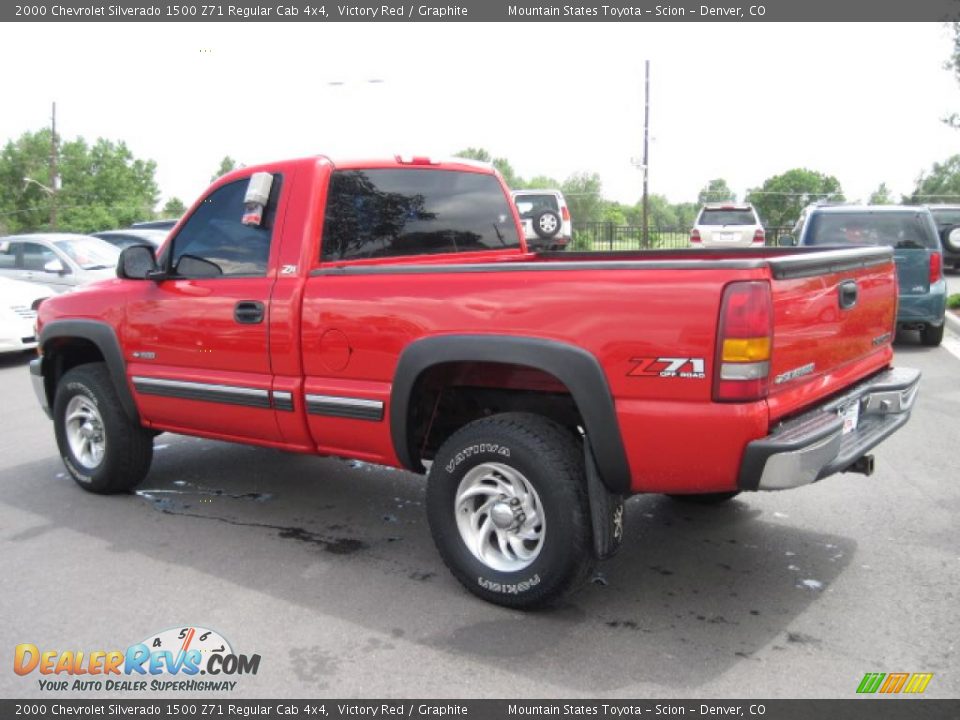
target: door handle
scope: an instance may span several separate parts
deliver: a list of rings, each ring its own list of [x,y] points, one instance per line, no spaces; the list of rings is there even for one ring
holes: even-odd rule
[[[852,280],[843,281],[839,286],[839,304],[841,309],[850,309],[857,303],[858,297],[858,287],[856,281]]]
[[[263,321],[265,308],[263,303],[258,301],[241,301],[236,303],[234,310],[234,318],[237,323],[242,324],[257,324]]]

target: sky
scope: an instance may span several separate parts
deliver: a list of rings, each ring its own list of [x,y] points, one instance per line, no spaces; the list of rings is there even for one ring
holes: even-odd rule
[[[598,172],[606,198],[632,204],[640,198],[643,174],[630,161],[642,157],[644,60],[651,62],[649,190],[675,202],[692,201],[711,178],[724,178],[739,197],[769,177],[798,166],[837,176],[848,198],[865,200],[882,181],[898,196],[911,191],[920,172],[960,151],[960,131],[948,129],[939,119],[960,109],[960,86],[943,66],[950,52],[949,32],[941,23],[446,23],[290,23],[65,23],[5,24],[0,51],[5,101],[0,117],[0,143],[48,125],[54,100],[61,138],[124,140],[136,156],[155,160],[162,201],[176,195],[188,205],[203,191],[225,154],[247,164],[319,154],[336,157],[384,157],[400,153],[444,157],[472,145],[508,159],[523,178],[545,175],[561,180],[575,172]]]

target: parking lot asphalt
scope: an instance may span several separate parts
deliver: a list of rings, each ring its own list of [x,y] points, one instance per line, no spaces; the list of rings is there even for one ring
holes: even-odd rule
[[[11,671],[14,648],[19,642],[62,651],[123,649],[170,627],[214,628],[240,653],[262,656],[257,675],[239,676],[234,690],[215,697],[484,697],[507,698],[851,697],[866,672],[931,672],[926,697],[960,696],[956,630],[960,625],[960,487],[956,467],[960,390],[960,361],[943,348],[922,348],[913,336],[897,345],[897,364],[920,367],[925,375],[912,422],[877,450],[874,476],[842,475],[796,491],[744,495],[719,508],[686,507],[660,496],[637,496],[627,503],[627,541],[617,557],[600,565],[591,583],[558,609],[535,613],[511,611],[480,602],[456,584],[434,550],[424,514],[422,477],[360,463],[303,456],[165,434],[157,438],[154,466],[138,493],[104,498],[85,493],[66,476],[57,454],[51,424],[35,404],[24,356],[0,358],[0,569],[0,654],[0,697],[103,697],[106,693],[43,692],[36,673],[22,677]]]

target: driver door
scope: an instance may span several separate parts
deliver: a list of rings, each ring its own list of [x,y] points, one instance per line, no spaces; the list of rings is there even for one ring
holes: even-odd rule
[[[127,304],[125,346],[128,372],[142,418],[155,427],[228,439],[253,439],[270,442],[281,440],[273,410],[272,377],[268,347],[269,301],[275,278],[271,263],[280,239],[274,237],[279,215],[281,177],[275,175],[270,198],[260,226],[245,225],[242,221],[247,178],[231,182],[211,191],[165,248],[161,262],[170,279],[138,283],[139,296]]]

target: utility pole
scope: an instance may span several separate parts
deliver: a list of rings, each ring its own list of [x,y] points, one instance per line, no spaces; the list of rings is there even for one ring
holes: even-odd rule
[[[57,220],[57,192],[60,187],[60,179],[58,173],[58,153],[56,127],[56,105],[53,101],[52,108],[52,124],[50,162],[50,179],[52,192],[50,195],[50,222],[51,230],[56,230]]]
[[[648,148],[649,128],[649,98],[650,64],[649,60],[645,60],[645,97],[644,120],[643,161],[643,184],[642,207],[642,244],[644,248],[649,247],[648,216],[648,186],[649,164]]]

